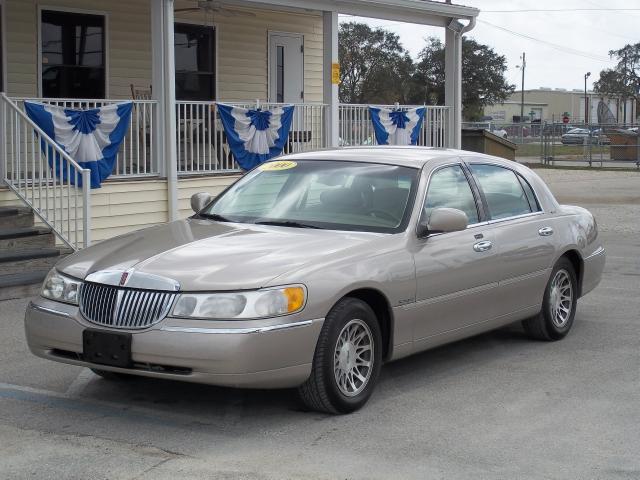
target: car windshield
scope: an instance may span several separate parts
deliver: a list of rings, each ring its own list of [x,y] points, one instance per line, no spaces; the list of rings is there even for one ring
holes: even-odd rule
[[[302,228],[313,228],[390,233],[397,233],[405,229],[414,199],[419,169],[392,165],[358,162],[306,160],[291,161],[281,160],[265,163],[250,172],[224,192],[210,205],[201,212],[199,216],[221,221],[275,225]]]

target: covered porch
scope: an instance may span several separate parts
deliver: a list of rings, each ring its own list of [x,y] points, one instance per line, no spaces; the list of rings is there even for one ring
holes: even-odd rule
[[[202,189],[215,194],[242,174],[229,148],[216,108],[218,102],[248,107],[295,104],[292,127],[283,154],[328,147],[376,144],[367,105],[339,105],[336,78],[338,58],[338,17],[340,13],[439,26],[446,29],[446,106],[427,106],[419,145],[460,148],[461,34],[473,27],[478,10],[434,1],[402,0],[301,1],[281,0],[234,1],[132,0],[125,5],[105,4],[99,1],[55,0],[42,7],[33,0],[0,0],[2,20],[2,97],[0,101],[2,176],[7,190],[0,190],[0,205],[21,201],[32,207],[39,218],[54,229],[63,242],[77,248],[120,233],[189,215],[189,194]],[[57,148],[24,113],[24,101],[29,99],[74,108],[90,108],[132,99],[132,118],[110,179],[98,190],[78,188],[54,175],[39,147],[41,141]],[[88,65],[71,66],[56,58],[54,26],[67,27],[85,21]],[[84,174],[69,161],[75,176]]]

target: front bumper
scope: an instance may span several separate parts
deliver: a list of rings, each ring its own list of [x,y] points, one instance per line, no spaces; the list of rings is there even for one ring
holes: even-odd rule
[[[120,330],[132,333],[132,357],[135,367],[127,369],[89,363],[82,359],[82,331],[87,328],[107,329],[86,321],[81,315],[77,307],[39,298],[27,307],[25,318],[26,337],[30,349],[35,355],[56,361],[110,371],[215,385],[254,388],[282,388],[298,386],[308,378],[316,344],[324,319],[307,320],[297,317],[244,322],[192,321],[169,317],[145,330]]]

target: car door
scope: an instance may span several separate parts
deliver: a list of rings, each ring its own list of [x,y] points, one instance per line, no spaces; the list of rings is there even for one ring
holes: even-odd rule
[[[493,235],[483,218],[483,208],[474,186],[469,181],[469,174],[461,163],[439,166],[430,174],[426,193],[422,206],[421,219],[427,219],[434,208],[441,207],[457,208],[465,212],[470,220],[467,230],[432,235],[418,239],[413,253],[416,270],[416,312],[414,324],[414,340],[420,350],[420,340],[493,318],[495,298],[498,284],[498,276],[495,266],[497,255]]]
[[[501,165],[487,163],[481,160],[468,162],[469,168],[481,192],[489,218],[489,223],[499,251],[498,261],[500,276],[499,283],[500,301],[498,305],[500,315],[509,315],[541,304],[544,290],[549,274],[550,262],[554,255],[553,230],[549,216],[543,212],[532,188],[524,178],[513,170]]]

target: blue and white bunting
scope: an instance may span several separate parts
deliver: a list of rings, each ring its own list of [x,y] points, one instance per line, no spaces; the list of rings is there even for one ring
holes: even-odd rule
[[[132,107],[132,102],[112,104],[97,108],[82,110],[71,109],[42,103],[24,101],[25,109],[28,116],[75,161],[82,167],[91,170],[91,188],[99,188],[101,184],[113,171],[118,149],[128,130]],[[42,141],[41,147],[45,153],[48,147],[49,166],[67,182],[67,162]],[[76,177],[74,168],[70,168],[71,176],[68,181],[79,187],[83,186],[81,176]]]
[[[217,103],[217,107],[230,148],[239,166],[245,170],[249,170],[262,163],[281,154],[288,138],[293,118],[294,106],[281,106],[268,109],[250,109]]]
[[[380,145],[416,145],[418,141],[420,131],[423,123],[425,112],[425,108],[423,107],[406,110],[393,110],[377,107],[369,107],[370,116],[372,121],[377,142]]]

